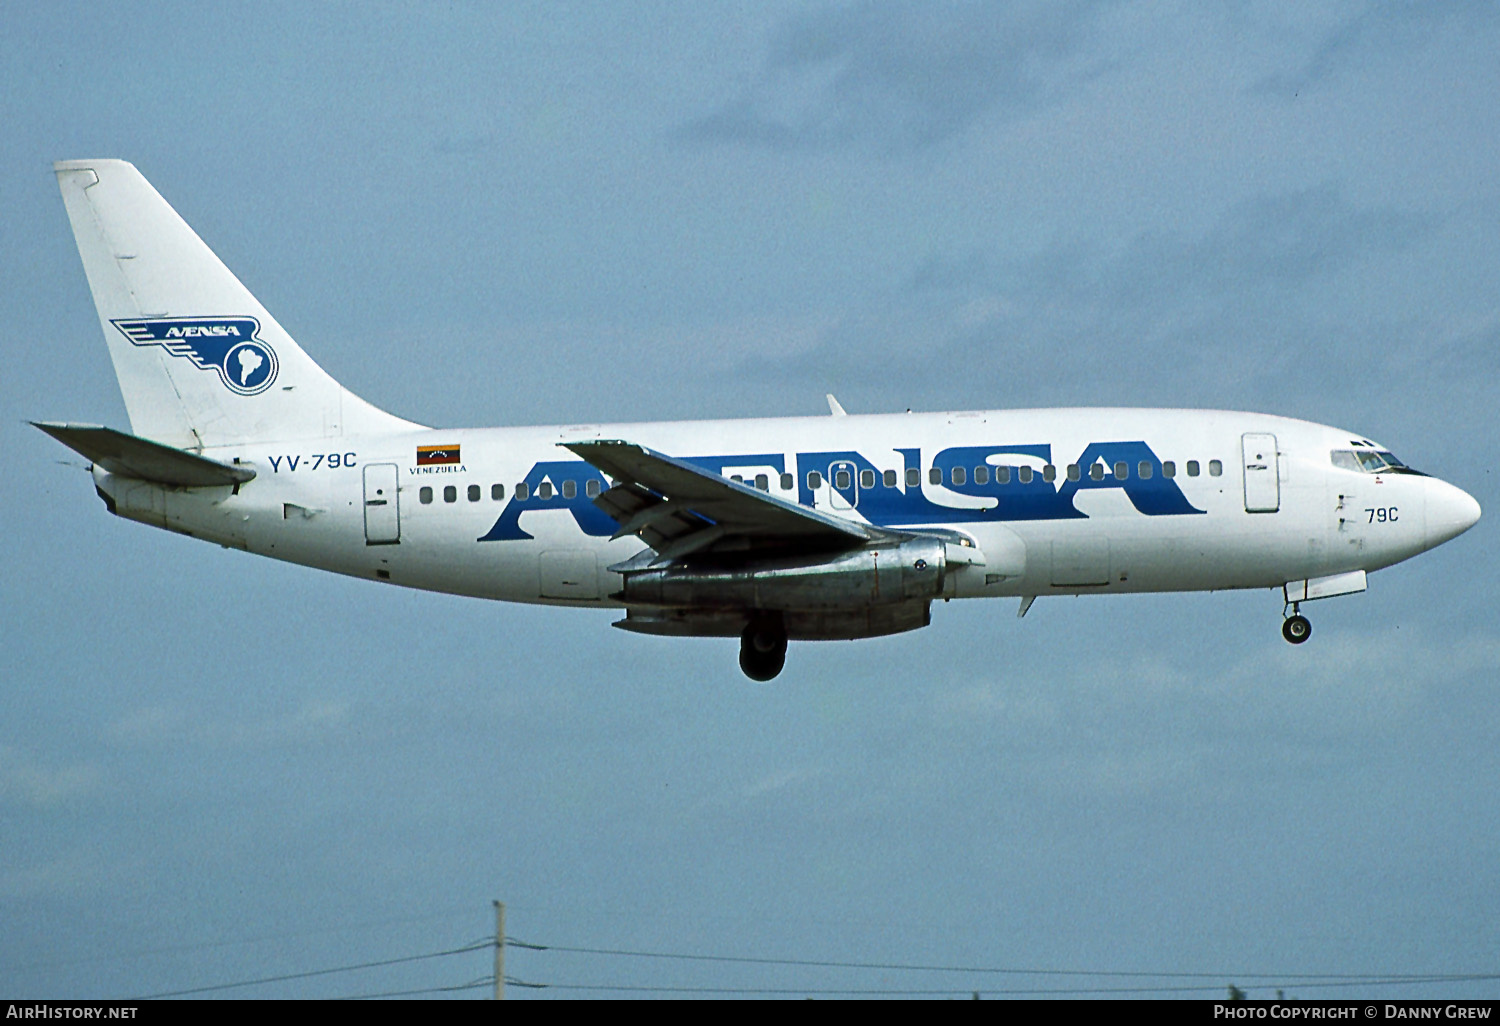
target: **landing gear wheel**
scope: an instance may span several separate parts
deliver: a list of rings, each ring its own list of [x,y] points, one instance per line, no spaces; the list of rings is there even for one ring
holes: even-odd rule
[[[1285,640],[1294,645],[1303,643],[1310,637],[1312,630],[1309,620],[1300,614],[1294,614],[1286,619],[1283,624],[1282,631]]]
[[[740,662],[741,669],[750,679],[763,682],[775,678],[784,667],[787,648],[787,637],[779,616],[753,620],[745,629],[742,635]]]

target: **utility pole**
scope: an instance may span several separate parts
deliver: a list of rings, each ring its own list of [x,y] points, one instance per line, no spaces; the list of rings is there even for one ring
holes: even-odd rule
[[[493,1000],[504,1000],[504,960],[505,938],[505,905],[496,899],[493,903],[495,912],[496,934],[494,964],[494,989]]]

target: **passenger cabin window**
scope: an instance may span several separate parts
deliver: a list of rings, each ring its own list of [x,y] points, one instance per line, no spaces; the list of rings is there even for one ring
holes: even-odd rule
[[[983,465],[974,467],[973,476],[973,480],[976,485],[983,485],[988,483],[989,479],[989,469],[987,465]]]
[[[1128,478],[1128,463],[1124,461],[1117,461],[1114,466],[1114,476],[1118,479],[1123,480]]]
[[[1096,462],[1089,469],[1089,475],[1091,480],[1098,481],[1102,480],[1105,475],[1105,469],[1103,464]]]
[[[866,469],[860,471],[860,487],[866,489],[873,488],[875,484],[875,474],[873,470]]]
[[[1189,460],[1186,464],[1187,477],[1195,477],[1199,476],[1200,468],[1198,461],[1194,460]]]
[[[782,491],[789,491],[793,489],[794,485],[794,476],[790,473],[782,473],[780,476],[780,487]]]
[[[1056,467],[1050,464],[1046,464],[1043,470],[1043,480],[1050,483],[1056,480]]]
[[[524,482],[515,485],[515,498],[519,501],[525,501],[529,498],[530,492],[529,485]]]
[[[1165,461],[1162,465],[1163,476],[1169,479],[1174,478],[1176,474],[1176,466],[1175,461]]]
[[[443,496],[445,503],[454,503],[457,499],[457,489],[455,485],[444,486]]]
[[[539,499],[546,500],[552,498],[554,491],[553,484],[549,481],[543,481],[538,485],[537,494]]]
[[[1222,475],[1222,462],[1216,459],[1209,462],[1209,472],[1210,476],[1218,477]]]
[[[480,501],[482,494],[482,490],[480,486],[476,484],[470,484],[467,489],[467,496],[469,501],[474,502]]]
[[[565,499],[573,499],[577,493],[576,481],[570,479],[563,482],[562,487],[562,494]]]
[[[597,479],[592,479],[586,482],[585,490],[588,497],[595,498],[601,494],[602,490],[601,482]]]
[[[967,476],[965,468],[956,466],[951,469],[951,480],[953,485],[958,486],[965,484]]]
[[[769,490],[769,479],[767,474],[758,474],[755,478],[755,487],[763,492]]]
[[[882,478],[884,487],[893,488],[897,486],[897,471],[888,469],[883,472]]]
[[[942,485],[942,474],[941,469],[934,467],[929,470],[929,483],[935,485]]]
[[[994,479],[997,484],[1005,484],[1009,482],[1010,478],[1010,467],[1006,466],[1001,466],[994,469]]]
[[[1066,475],[1068,480],[1078,482],[1081,478],[1080,467],[1076,464],[1069,464],[1066,469]]]
[[[1150,479],[1153,475],[1153,466],[1151,462],[1147,460],[1143,460],[1138,463],[1138,476],[1142,479]]]
[[[836,472],[834,478],[835,487],[839,489],[848,489],[851,485],[852,478],[849,471],[845,469],[841,469]]]
[[[1033,469],[1028,466],[1022,466],[1018,468],[1017,476],[1020,483],[1024,484],[1028,484],[1032,481],[1033,475]]]
[[[822,481],[821,474],[817,471],[810,471],[807,475],[807,485],[810,490],[818,490],[822,485]]]
[[[909,468],[906,472],[905,479],[907,488],[920,487],[920,471],[915,468]]]
[[[419,489],[419,501],[423,504],[431,504],[433,500],[433,491],[431,487],[425,486]]]
[[[503,500],[505,491],[503,484],[496,483],[491,486],[491,496],[492,500],[497,501]]]

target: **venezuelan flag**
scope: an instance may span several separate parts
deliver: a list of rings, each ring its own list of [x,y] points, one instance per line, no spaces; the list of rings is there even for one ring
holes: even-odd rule
[[[445,446],[418,446],[416,450],[416,461],[417,465],[457,464],[461,462],[459,445],[449,445]]]

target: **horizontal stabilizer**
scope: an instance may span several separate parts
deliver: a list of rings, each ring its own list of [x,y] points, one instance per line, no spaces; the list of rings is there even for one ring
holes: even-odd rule
[[[102,426],[32,422],[37,427],[110,473],[166,485],[185,487],[205,487],[241,484],[255,478],[255,472],[251,467],[231,465]]]

